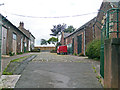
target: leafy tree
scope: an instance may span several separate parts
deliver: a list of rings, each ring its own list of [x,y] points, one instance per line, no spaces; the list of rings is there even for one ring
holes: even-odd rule
[[[58,38],[52,37],[47,41],[50,45],[51,43],[55,45],[58,41]]]
[[[66,24],[60,25],[62,24],[57,24],[59,25],[54,25],[52,30],[51,28],[51,30],[52,34],[49,35],[56,36],[57,36],[57,39],[63,30],[64,31],[66,27]]]
[[[58,43],[58,38],[52,37],[51,38],[47,39],[49,40],[41,39],[41,45],[45,45],[49,44],[53,43],[52,44],[56,45],[57,41]]]
[[[68,28],[64,30],[65,31],[63,32],[70,33],[76,30],[71,24],[69,27],[68,25]]]
[[[47,40],[43,39],[41,39],[41,45],[47,45]]]

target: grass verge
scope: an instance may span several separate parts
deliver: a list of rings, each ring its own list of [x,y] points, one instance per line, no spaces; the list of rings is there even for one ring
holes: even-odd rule
[[[3,75],[13,75],[14,70],[16,69],[18,64],[17,64],[13,67],[10,66],[11,63],[19,63],[19,64],[26,59],[32,56],[33,55],[35,55],[33,54],[31,55],[30,55],[18,58],[10,61],[10,62],[4,70],[2,74]],[[13,70],[10,71],[7,69],[11,68]]]

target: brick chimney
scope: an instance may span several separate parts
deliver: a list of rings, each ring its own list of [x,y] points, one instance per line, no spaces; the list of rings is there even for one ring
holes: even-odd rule
[[[19,26],[20,28],[24,28],[24,23],[22,22],[20,22]]]

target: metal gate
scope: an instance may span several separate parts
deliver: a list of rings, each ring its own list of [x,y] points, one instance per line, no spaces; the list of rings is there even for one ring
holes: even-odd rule
[[[68,44],[67,45],[67,50],[68,54],[72,54],[72,43]]]
[[[82,53],[82,35],[78,36],[77,37],[78,49],[78,54],[81,53]]]
[[[102,25],[102,28],[101,28],[96,25],[101,31],[101,43],[100,58],[100,73],[103,78],[104,78],[104,41],[107,37],[107,39],[110,38],[119,38],[119,13],[120,9],[116,8],[111,8],[113,9],[109,9],[107,12],[101,11],[103,12],[107,15],[103,17],[105,18],[102,19],[104,19],[104,23],[99,22],[101,21],[96,21]]]

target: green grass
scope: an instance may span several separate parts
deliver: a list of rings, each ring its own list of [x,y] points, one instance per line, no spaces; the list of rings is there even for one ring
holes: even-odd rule
[[[10,63],[15,62],[21,62],[28,58],[29,57],[30,57],[35,54],[31,54],[33,55],[30,55],[18,58],[10,61],[10,62],[4,70],[2,74],[5,75],[13,75],[13,72],[7,72],[8,67],[9,69]]]
[[[7,72],[7,68],[8,68],[10,64],[10,62],[4,70],[2,74],[5,75],[13,75],[13,73],[11,72]]]
[[[5,71],[1,74],[6,75],[13,75],[13,73],[11,72],[5,72]]]
[[[77,56],[77,53],[72,54],[76,56]]]
[[[10,61],[11,62],[22,62],[27,56],[23,56],[25,57],[21,57]],[[23,60],[21,60],[22,58]]]
[[[11,62],[21,62],[27,58],[33,55],[34,54],[30,55],[18,58],[10,61]]]
[[[96,69],[93,65],[94,72],[97,73]]]

